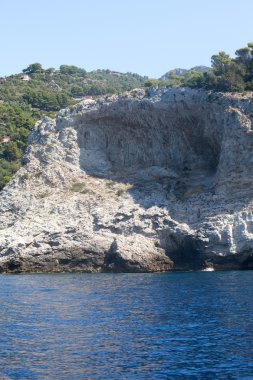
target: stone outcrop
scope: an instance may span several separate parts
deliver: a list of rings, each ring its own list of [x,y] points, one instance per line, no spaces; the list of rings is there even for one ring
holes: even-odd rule
[[[37,123],[29,138],[29,144],[21,168],[0,195],[0,272],[57,271],[80,271],[97,272],[104,271],[145,272],[175,270],[236,269],[253,268],[253,100],[252,95],[210,94],[204,91],[179,88],[173,88],[168,90],[157,90],[147,95],[141,90],[96,100],[86,100],[68,109],[60,111],[55,120],[47,118]]]

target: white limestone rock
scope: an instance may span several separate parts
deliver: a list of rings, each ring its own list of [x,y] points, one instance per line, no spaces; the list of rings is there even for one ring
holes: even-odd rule
[[[152,91],[147,96],[144,91],[137,89],[127,93],[90,101],[85,101],[58,113],[56,120],[46,118],[36,124],[29,138],[29,145],[23,160],[24,164],[0,195],[0,272],[42,271],[119,271],[145,272],[156,271],[204,269],[244,269],[253,267],[253,137],[252,124],[253,106],[252,95],[210,94],[204,91],[177,88]]]

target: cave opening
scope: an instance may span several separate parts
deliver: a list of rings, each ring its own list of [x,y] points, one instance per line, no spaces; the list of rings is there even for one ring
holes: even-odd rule
[[[121,113],[109,112],[105,115],[101,114],[97,118],[79,124],[78,131],[78,142],[80,150],[80,167],[89,174],[106,176],[114,174],[120,176],[154,167],[158,167],[171,170],[179,175],[202,175],[206,174],[214,175],[217,169],[220,157],[223,120],[213,116],[206,112],[198,109],[189,110],[180,113],[176,110],[158,109],[154,106],[148,109],[138,109],[137,104],[136,112],[128,113]]]

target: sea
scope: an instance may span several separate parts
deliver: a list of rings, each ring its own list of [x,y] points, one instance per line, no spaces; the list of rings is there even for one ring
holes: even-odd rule
[[[85,379],[208,379],[253,379],[253,271],[227,271],[225,272],[200,272],[145,274],[84,274],[86,273],[0,275],[0,379],[62,379],[66,380]]]

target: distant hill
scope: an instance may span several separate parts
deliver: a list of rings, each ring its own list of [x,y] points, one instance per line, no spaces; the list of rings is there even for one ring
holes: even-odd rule
[[[174,69],[169,71],[159,78],[159,80],[164,81],[174,80],[176,75],[177,76],[184,77],[188,75],[193,72],[198,73],[205,73],[205,72],[209,73],[213,70],[211,68],[206,66],[200,65],[201,66],[196,66],[188,70],[187,69],[177,68]]]
[[[59,71],[53,68],[43,69],[39,62],[28,66],[22,73],[0,78],[0,101],[4,102],[15,101],[19,103],[26,102],[36,108],[48,111],[55,111],[63,107],[61,103],[58,108],[56,103],[48,106],[38,100],[43,100],[42,94],[46,94],[50,97],[55,98],[56,94],[62,94],[66,99],[65,103],[71,102],[71,100],[85,96],[96,96],[126,91],[138,87],[143,87],[144,83],[147,78],[137,74],[131,73],[124,73],[108,70],[97,70],[88,72],[84,69],[75,66],[61,65]]]

